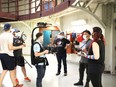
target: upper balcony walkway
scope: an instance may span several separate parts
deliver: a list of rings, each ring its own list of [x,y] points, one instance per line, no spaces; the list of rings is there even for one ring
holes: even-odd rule
[[[58,0],[7,0],[9,1],[0,0],[0,22],[4,22],[7,21],[5,22],[11,21],[26,20],[33,19],[42,17],[54,14],[55,13],[59,12],[66,9],[76,1],[77,0],[60,0],[62,1]]]

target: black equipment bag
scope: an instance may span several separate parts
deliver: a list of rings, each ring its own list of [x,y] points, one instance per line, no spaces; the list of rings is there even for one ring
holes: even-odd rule
[[[33,47],[35,43],[38,43],[40,46],[42,48],[40,44],[38,42],[34,42],[33,36],[34,32],[34,30],[39,28],[40,27],[35,27],[33,30],[31,36],[32,34],[31,45],[31,64],[34,65],[40,63],[42,63],[43,61],[44,65],[48,66],[46,65],[49,65],[47,58],[45,58],[35,57]]]
[[[38,63],[44,63],[45,62],[45,58],[42,58],[38,56],[39,57],[35,57],[33,49],[34,44],[38,43],[36,44],[41,45],[37,42],[35,42],[31,47],[31,63],[34,65]],[[41,49],[41,46],[40,47]]]
[[[38,29],[40,27],[36,27],[32,30],[31,39],[31,53],[30,51],[31,57],[31,64],[33,65],[37,64],[36,60],[35,59],[34,50],[33,52],[34,40],[34,35],[33,37],[35,29]]]
[[[33,43],[31,46],[31,64],[33,65],[37,64],[37,61],[36,61],[33,49]]]

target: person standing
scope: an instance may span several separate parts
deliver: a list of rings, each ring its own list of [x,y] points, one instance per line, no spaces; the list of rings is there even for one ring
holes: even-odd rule
[[[42,43],[43,45],[43,37],[42,33],[38,33],[37,32],[36,37],[33,49],[34,50],[34,54],[36,58],[41,58],[46,59],[45,53],[46,55],[48,52],[48,50],[44,50]],[[45,74],[46,66],[47,64],[48,66],[47,62],[43,61],[45,62],[41,62],[36,64],[35,65],[37,72],[36,86],[37,87],[42,87],[42,80]]]
[[[58,64],[58,69],[56,75],[56,76],[60,75],[61,69],[61,63],[63,60],[64,70],[64,76],[67,76],[67,63],[66,59],[67,57],[66,50],[70,43],[70,41],[68,39],[64,38],[64,32],[60,32],[58,36],[56,41],[55,42],[57,49],[56,55]]]
[[[15,80],[16,79],[15,72],[15,60],[13,54],[13,50],[20,49],[21,49],[25,46],[24,45],[16,46],[18,47],[13,46],[13,36],[11,32],[10,34],[10,29],[11,25],[8,23],[4,24],[3,32],[4,31],[0,36],[0,57],[2,65],[3,70],[0,76],[0,87],[2,87],[2,83],[5,76],[8,70],[10,73],[10,78],[12,82],[13,86],[14,87],[22,87],[22,85],[17,84]]]
[[[21,67],[23,75],[24,75],[24,80],[30,82],[32,81],[30,79],[27,75],[25,66],[24,57],[22,51],[22,49],[18,49],[13,51],[14,56],[16,59],[16,65],[19,65]],[[13,41],[13,46],[16,46],[25,45],[25,44],[22,38],[21,39],[20,31],[17,29],[13,29],[13,32],[12,32],[14,36]],[[19,81],[16,77],[16,82],[19,83]]]
[[[84,71],[86,70],[87,75],[86,82],[85,86],[83,87],[89,87],[89,80],[90,82],[88,75],[88,59],[81,57],[79,64],[79,81],[76,83],[73,84],[76,86],[83,85],[83,83]],[[86,30],[84,31],[83,32],[83,39],[84,39],[81,44],[81,47],[79,48],[82,52],[86,52],[87,53],[90,45],[92,41],[90,38],[91,34],[90,31]],[[78,51],[75,51],[75,53],[78,53]]]
[[[104,63],[105,57],[105,42],[104,37],[102,33],[102,31],[100,27],[93,27],[93,31],[92,35],[93,39],[92,43],[90,47],[87,56],[86,54],[82,55],[84,54],[79,54],[80,56],[84,56],[84,57],[89,59],[88,64],[88,74],[93,86],[94,87],[102,87],[102,74],[104,70],[104,65],[105,67]]]

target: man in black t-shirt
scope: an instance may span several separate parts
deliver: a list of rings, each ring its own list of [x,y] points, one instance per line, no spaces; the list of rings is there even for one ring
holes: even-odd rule
[[[55,43],[57,47],[57,51],[56,55],[58,63],[58,69],[56,75],[60,75],[61,69],[61,61],[63,61],[64,69],[64,76],[67,76],[67,65],[66,56],[67,58],[66,52],[66,48],[69,46],[70,42],[68,39],[64,38],[64,32],[61,32],[58,36],[57,41],[56,39]]]
[[[24,75],[24,80],[30,82],[31,80],[30,79],[27,75],[25,66],[24,57],[22,51],[22,49],[17,49],[19,50],[14,50],[13,53],[16,60],[16,67],[17,65],[21,67],[23,75]],[[20,31],[16,29],[15,28],[13,32],[12,32],[14,36],[13,41],[13,45],[15,46],[19,46],[23,44],[25,45],[25,44],[22,38],[21,37]],[[19,83],[18,79],[16,79],[16,82]],[[15,73],[16,75],[16,72]]]

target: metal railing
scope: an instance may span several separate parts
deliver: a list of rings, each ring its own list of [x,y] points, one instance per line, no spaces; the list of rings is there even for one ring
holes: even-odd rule
[[[7,12],[13,14],[21,15],[35,13],[38,11],[43,11],[48,10],[56,6],[65,1],[67,0],[10,0],[6,1],[2,0],[0,4],[1,4],[0,9],[1,12]]]

